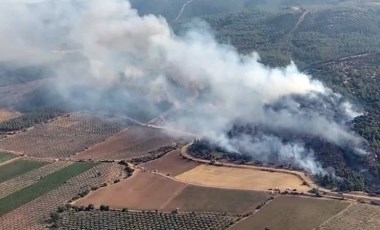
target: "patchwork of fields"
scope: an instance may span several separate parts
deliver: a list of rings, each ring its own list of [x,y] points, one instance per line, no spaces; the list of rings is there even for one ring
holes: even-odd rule
[[[82,114],[61,117],[0,140],[0,148],[13,153],[0,152],[0,229],[43,229],[52,224],[57,227],[52,229],[105,229],[146,229],[275,229],[377,229],[380,225],[379,218],[380,208],[368,205],[355,204],[351,201],[343,201],[294,195],[288,196],[273,192],[278,189],[282,191],[296,190],[306,194],[310,188],[296,175],[283,172],[234,167],[218,166],[196,162],[181,155],[177,147],[170,149],[168,153],[151,158],[147,158],[147,162],[136,165],[114,162],[112,160],[127,160],[149,155],[151,151],[168,146],[176,146],[180,138],[172,136],[157,128],[129,124],[113,118],[103,118]],[[74,206],[58,213],[57,208],[69,204]],[[99,161],[95,163],[87,159]]]
[[[16,134],[0,141],[0,149],[18,152],[29,156],[45,158],[60,158],[67,157],[76,153],[82,151],[99,142],[103,141],[107,138],[119,132],[126,126],[125,122],[121,122],[117,119],[113,118],[101,118],[94,116],[83,114],[75,114],[71,116],[61,117],[49,123],[38,125],[29,131]]]

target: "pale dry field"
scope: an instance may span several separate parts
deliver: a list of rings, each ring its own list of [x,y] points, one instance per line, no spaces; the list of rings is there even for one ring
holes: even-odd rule
[[[297,176],[285,173],[273,172],[250,169],[205,165],[201,165],[178,176],[177,175],[176,179],[192,184],[215,187],[251,190],[267,190],[272,188],[287,189],[298,189],[296,190],[305,192],[310,190],[310,186],[302,185],[303,181]]]
[[[174,181],[165,177],[147,172],[136,170],[132,176],[118,183],[96,190],[85,197],[73,203],[78,206],[85,206],[92,204],[98,207],[101,205],[107,205],[113,208],[119,209],[126,208],[137,210],[151,210],[160,209],[170,202],[175,197],[187,186],[186,184]]]
[[[15,111],[9,110],[8,109],[0,108],[0,122],[2,122],[13,119],[21,115],[22,114]]]

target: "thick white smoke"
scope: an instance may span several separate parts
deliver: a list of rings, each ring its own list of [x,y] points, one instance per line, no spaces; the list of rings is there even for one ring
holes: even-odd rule
[[[285,68],[270,68],[260,63],[258,54],[241,55],[231,46],[217,43],[206,24],[197,23],[182,36],[175,35],[164,18],[151,15],[139,16],[136,10],[132,9],[128,1],[120,0],[58,0],[56,1],[29,1],[35,4],[16,4],[3,2],[0,12],[0,61],[9,61],[21,63],[35,63],[53,66],[57,74],[56,87],[67,99],[78,101],[82,98],[72,98],[68,92],[74,85],[85,85],[91,87],[93,92],[86,103],[95,103],[100,100],[100,92],[106,91],[116,86],[124,88],[124,93],[137,100],[142,96],[146,100],[157,102],[171,102],[177,111],[189,111],[170,118],[168,125],[204,136],[229,149],[243,148],[260,159],[264,159],[274,152],[278,152],[277,160],[292,163],[314,173],[322,171],[321,167],[314,160],[312,152],[305,149],[302,143],[283,144],[279,138],[272,136],[257,137],[253,140],[246,139],[230,141],[225,134],[236,122],[261,125],[274,129],[290,130],[301,134],[318,136],[336,145],[358,147],[363,140],[345,128],[344,123],[352,119],[357,114],[348,102],[332,101],[333,108],[326,107],[322,100],[322,108],[305,110],[292,96],[298,96],[317,101],[321,98],[335,98],[339,97],[321,83],[300,72],[293,63]],[[339,110],[341,117],[337,119],[325,114],[334,113]],[[282,109],[271,108],[275,103],[286,104]],[[116,99],[115,104],[124,104]]]

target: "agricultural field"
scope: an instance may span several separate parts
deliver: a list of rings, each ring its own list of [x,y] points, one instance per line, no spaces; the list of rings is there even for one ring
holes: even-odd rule
[[[0,183],[0,199],[9,195],[17,191],[35,183],[41,179],[42,178],[50,174],[66,167],[72,164],[73,164],[73,162],[63,161],[57,161],[59,162],[54,162],[33,170],[29,172],[22,174],[19,176],[13,178],[2,183]]]
[[[0,141],[0,149],[8,150],[18,152],[30,156],[46,158],[64,158],[84,150],[97,143],[103,141],[107,138],[120,131],[126,123],[114,118],[97,117],[97,116],[81,114],[75,114],[70,116],[60,117],[49,123],[39,125],[25,132],[19,133]]]
[[[40,179],[40,180],[33,184],[15,192],[7,196],[0,199],[0,217],[7,213],[35,199],[43,195],[65,183],[69,179],[89,169],[94,166],[94,164],[88,163],[75,163],[63,169],[48,175]]]
[[[318,229],[323,230],[354,230],[358,229],[365,230],[380,229],[380,208],[372,205],[360,204],[353,204],[348,208],[341,213],[337,215],[333,218],[321,225]]]
[[[154,210],[163,208],[168,203],[188,185],[184,183],[177,182],[159,175],[147,172],[136,170],[132,176],[116,184],[102,188],[73,203],[77,206],[85,206],[92,204],[98,207],[101,205],[106,205],[116,209],[128,208],[136,210]]]
[[[175,142],[174,138],[169,136],[168,134],[159,129],[141,126],[132,126],[134,127],[129,127],[121,132],[111,137],[105,141],[96,145],[85,151],[80,153],[73,158],[76,159],[81,159],[104,160],[114,160],[129,159],[142,156],[148,154],[148,152],[159,148],[165,146],[172,146]]]
[[[17,157],[16,155],[9,153],[4,152],[0,152],[0,164],[1,164]]]
[[[47,162],[36,161],[26,160],[17,160],[0,166],[0,183],[1,183],[12,178],[28,172],[32,170],[36,169],[45,165]]]
[[[163,174],[172,176],[176,176],[181,174],[194,168],[200,165],[199,163],[186,159],[185,159],[179,154],[180,150],[176,150],[168,153],[164,156],[158,159],[151,161],[148,162],[141,165],[140,166],[147,170],[152,171],[156,171]]]
[[[3,122],[20,116],[21,114],[15,111],[2,108],[0,108],[0,122]]]
[[[108,229],[113,230],[120,229],[133,230],[137,229],[142,230],[149,230],[153,229],[157,230],[178,229],[184,230],[203,229],[209,229],[220,230],[225,229],[235,221],[236,217],[228,215],[205,213],[178,213],[178,214],[154,212],[142,212],[130,211],[126,212],[116,211],[104,211],[95,210],[91,211],[80,211],[82,212],[68,211],[64,212],[59,215],[59,219],[55,223],[55,227],[50,229],[81,229],[85,230],[96,229]]]
[[[312,229],[316,228],[325,221],[345,209],[350,203],[335,200],[331,200],[314,198],[305,198],[299,197],[281,196],[266,205],[258,212],[233,226],[230,230],[241,230],[262,229],[281,230],[286,229],[299,230]]]
[[[181,211],[210,212],[217,212],[221,213],[224,212],[238,214],[243,214],[255,210],[257,206],[263,203],[270,198],[269,194],[264,192],[246,191],[242,190],[222,189],[189,185],[184,189],[162,209],[169,211],[177,208]]]
[[[291,189],[295,189],[301,192],[307,192],[311,188],[308,186],[303,184],[303,181],[298,177],[294,175],[286,173],[274,172],[260,170],[240,168],[205,165],[201,165],[195,168],[177,176],[176,179],[188,183],[207,186],[225,188],[243,189],[248,190],[262,190],[266,191],[270,189],[278,188],[282,190]]]
[[[83,171],[75,166],[76,170],[67,170],[74,166],[69,166],[55,173],[54,177],[50,176],[52,175],[42,178],[45,184],[47,180],[54,179],[60,181],[59,183],[64,182],[54,189],[46,193],[18,208],[0,217],[0,229],[33,229],[33,230],[42,228],[46,225],[45,220],[49,219],[49,214],[57,209],[58,206],[63,205],[79,194],[101,186],[106,183],[110,183],[124,176],[124,166],[114,163],[102,163],[97,165],[85,163],[78,163],[82,165],[92,166],[83,172]],[[45,190],[53,184],[57,185],[57,182],[52,181],[45,186],[38,188],[34,186],[42,181],[41,180],[35,184],[17,192],[19,195],[21,191],[32,190]],[[73,175],[74,172],[77,176],[67,179],[68,175]],[[34,196],[32,195],[27,195],[27,197]],[[10,209],[6,207],[1,209]],[[14,196],[15,192],[10,196]]]

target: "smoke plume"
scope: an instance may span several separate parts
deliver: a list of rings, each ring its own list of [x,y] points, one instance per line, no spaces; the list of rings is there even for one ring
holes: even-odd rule
[[[186,32],[176,35],[163,17],[151,15],[139,16],[137,11],[132,9],[128,1],[118,0],[110,0],[0,1],[0,61],[6,63],[16,63],[20,65],[38,65],[52,68],[55,74],[54,83],[51,87],[69,102],[78,105],[90,105],[94,108],[116,109],[134,104],[146,113],[153,113],[156,109],[155,105],[162,103],[170,104],[172,113],[166,124],[171,127],[204,136],[227,149],[246,152],[258,159],[269,162],[275,158],[275,162],[290,163],[314,173],[324,171],[319,163],[315,161],[313,151],[306,148],[300,140],[284,140],[275,133],[290,132],[299,136],[306,135],[319,137],[326,141],[345,148],[359,149],[363,140],[347,128],[347,123],[359,114],[348,102],[318,81],[298,71],[294,63],[284,68],[271,68],[261,64],[258,54],[245,55],[239,54],[231,45],[218,43],[207,25],[201,22],[193,23]],[[274,132],[251,136],[229,137],[225,134],[237,123],[264,127]]]

